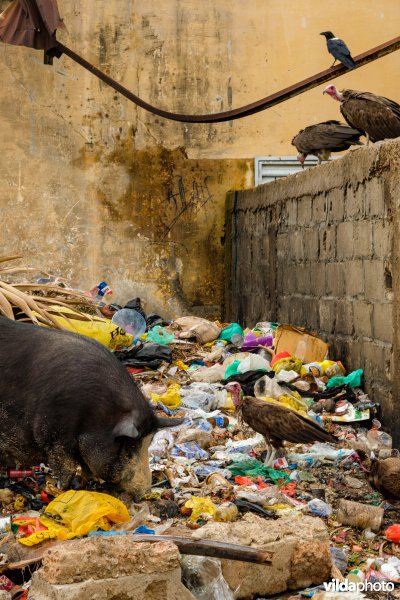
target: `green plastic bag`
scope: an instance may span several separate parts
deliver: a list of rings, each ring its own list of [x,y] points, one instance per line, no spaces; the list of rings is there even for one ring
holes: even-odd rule
[[[346,384],[350,385],[350,388],[361,387],[363,376],[363,369],[359,369],[355,371],[346,376],[335,376],[330,379],[327,383],[327,387],[328,389],[332,388]]]
[[[164,328],[158,325],[157,324],[147,335],[146,341],[148,342],[151,341],[157,344],[166,345],[174,341],[175,337],[173,333],[170,334],[166,332]]]
[[[221,340],[231,341],[232,336],[236,334],[243,336],[244,336],[244,332],[241,326],[237,323],[233,323],[229,325],[229,326],[222,330],[220,334],[218,339]]]
[[[235,461],[228,465],[227,464],[227,469],[231,472],[233,477],[238,476],[258,477],[259,476],[265,477],[273,481],[274,484],[279,485],[284,485],[290,481],[290,477],[285,472],[266,467],[265,465],[256,459],[249,458],[239,461]]]
[[[240,366],[240,362],[239,360],[235,360],[227,366],[225,373],[225,379],[227,379],[232,376],[238,374],[238,367]]]

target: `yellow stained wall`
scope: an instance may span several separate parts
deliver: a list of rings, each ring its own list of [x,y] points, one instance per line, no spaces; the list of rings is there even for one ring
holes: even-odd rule
[[[289,141],[299,129],[311,123],[339,117],[339,107],[318,88],[260,114],[234,122],[212,125],[183,124],[166,121],[137,108],[64,56],[51,67],[43,66],[41,52],[2,45],[0,49],[0,130],[3,136],[0,157],[0,208],[2,219],[1,251],[31,254],[30,264],[66,275],[75,286],[88,287],[105,278],[115,290],[115,299],[122,302],[137,294],[145,300],[147,308],[168,316],[190,312],[217,317],[222,298],[224,202],[226,190],[248,187],[253,183],[253,158],[262,155],[295,155]],[[68,29],[59,38],[143,98],[167,110],[196,113],[215,112],[247,104],[328,67],[332,63],[320,31],[330,29],[347,42],[354,56],[397,35],[400,10],[397,0],[341,0],[337,2],[302,0],[161,0],[65,0],[58,3]],[[338,86],[367,90],[400,100],[400,52],[337,79]]]

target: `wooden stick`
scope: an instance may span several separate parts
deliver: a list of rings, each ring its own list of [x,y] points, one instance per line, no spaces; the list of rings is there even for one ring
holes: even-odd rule
[[[152,542],[171,541],[177,546],[181,554],[205,556],[261,564],[271,564],[273,553],[255,548],[217,541],[218,540],[195,540],[191,538],[163,535],[133,534],[132,539],[136,542]]]

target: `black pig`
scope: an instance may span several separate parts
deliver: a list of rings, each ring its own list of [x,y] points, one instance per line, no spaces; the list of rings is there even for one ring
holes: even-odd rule
[[[18,323],[0,316],[0,465],[30,465],[45,461],[60,479],[61,487],[67,487],[79,464],[86,478],[100,478],[139,497],[149,486],[151,481],[147,450],[153,434],[157,429],[178,424],[178,420],[158,418],[126,370],[107,348],[96,341],[74,333],[55,330],[24,323]]]

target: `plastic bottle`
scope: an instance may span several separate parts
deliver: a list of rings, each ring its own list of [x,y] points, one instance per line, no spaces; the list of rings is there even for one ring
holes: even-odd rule
[[[105,281],[103,281],[89,291],[89,294],[95,299],[99,301],[103,301],[103,302],[107,300],[111,301],[111,297],[113,293],[113,292],[109,286]]]
[[[207,418],[207,421],[214,427],[226,428],[229,424],[229,420],[227,416],[218,415],[214,417]]]

